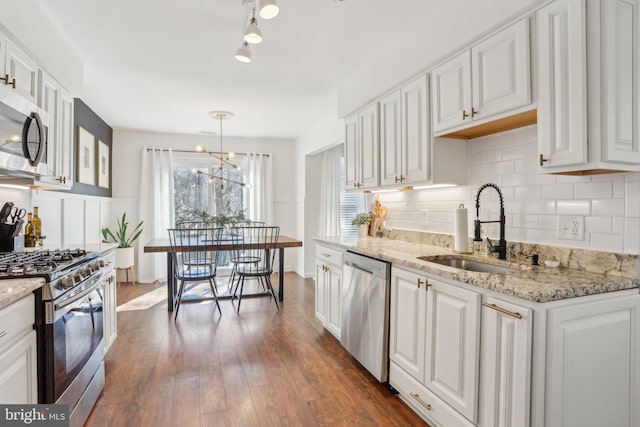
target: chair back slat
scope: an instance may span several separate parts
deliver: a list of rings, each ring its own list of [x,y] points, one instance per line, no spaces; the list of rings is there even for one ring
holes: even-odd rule
[[[278,241],[280,228],[277,226],[237,226],[230,229],[230,237],[232,241],[231,261],[242,274],[270,274],[273,270],[273,266],[276,250],[274,248]]]
[[[218,263],[218,252],[217,247],[219,244],[222,232],[222,228],[177,228],[173,229],[168,229],[169,237],[176,268],[176,275],[189,280],[191,278],[215,276]]]

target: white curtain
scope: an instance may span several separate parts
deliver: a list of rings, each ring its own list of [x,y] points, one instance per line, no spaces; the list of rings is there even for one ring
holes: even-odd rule
[[[342,153],[342,144],[330,149],[323,151],[321,155],[321,173],[320,182],[321,186],[320,193],[320,213],[319,236],[338,236],[340,232],[340,161]]]
[[[143,282],[150,282],[167,279],[167,258],[166,253],[153,254],[143,252],[143,244],[154,239],[168,238],[167,229],[174,227],[174,193],[173,170],[173,157],[171,149],[143,148],[142,152],[139,206],[139,218],[144,221],[142,234],[140,240],[142,244],[138,246],[138,281]]]
[[[247,153],[244,160],[243,170],[244,174],[244,181],[249,185],[245,187],[244,196],[245,215],[253,221],[262,221],[269,225],[274,225],[273,210],[272,162],[270,155],[266,154]]]

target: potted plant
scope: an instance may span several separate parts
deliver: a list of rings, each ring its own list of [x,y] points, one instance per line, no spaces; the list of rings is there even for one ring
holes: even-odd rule
[[[358,213],[352,221],[352,225],[358,225],[358,235],[362,237],[367,237],[368,233],[369,226],[371,222],[372,214],[370,213]]]
[[[123,269],[130,267],[134,265],[134,251],[133,244],[135,240],[139,238],[143,230],[142,225],[144,221],[140,221],[131,233],[127,234],[127,230],[129,224],[126,220],[126,213],[124,213],[121,219],[118,219],[118,230],[114,233],[108,228],[102,228],[103,243],[109,243],[111,242],[118,243],[118,247],[116,250],[116,268]]]

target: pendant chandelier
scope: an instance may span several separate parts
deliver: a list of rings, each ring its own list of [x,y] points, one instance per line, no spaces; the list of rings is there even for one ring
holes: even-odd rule
[[[220,181],[220,189],[224,189],[224,183],[227,182],[245,187],[250,187],[247,183],[227,178],[223,176],[223,171],[225,167],[237,170],[241,169],[236,164],[229,162],[234,156],[233,152],[224,153],[222,145],[223,140],[222,131],[222,121],[233,117],[233,113],[226,111],[212,111],[208,113],[213,118],[219,120],[219,129],[220,151],[217,153],[207,151],[203,146],[196,146],[197,151],[206,153],[213,157],[220,162],[214,173],[210,173],[200,170],[193,170],[198,174],[208,176],[210,184],[216,179]]]

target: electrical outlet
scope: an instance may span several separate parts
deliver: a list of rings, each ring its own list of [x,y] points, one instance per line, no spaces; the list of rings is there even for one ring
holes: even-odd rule
[[[584,216],[559,216],[558,219],[557,232],[557,236],[559,239],[574,240],[584,240]]]

